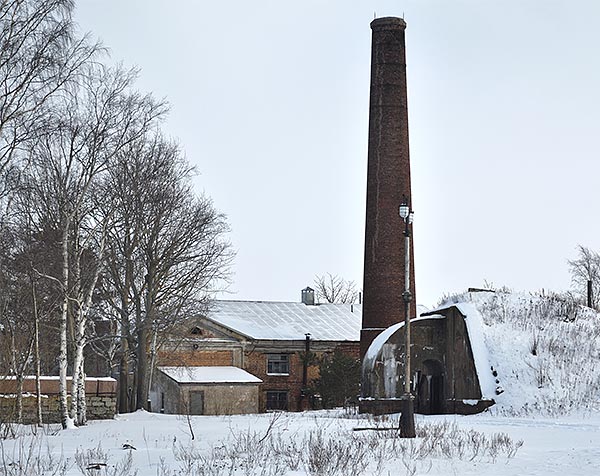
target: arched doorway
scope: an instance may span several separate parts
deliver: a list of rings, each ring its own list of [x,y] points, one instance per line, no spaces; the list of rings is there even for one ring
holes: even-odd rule
[[[443,365],[438,360],[427,360],[423,362],[421,369],[417,371],[418,376],[417,380],[416,411],[422,414],[438,414],[445,413],[444,402],[444,380]]]

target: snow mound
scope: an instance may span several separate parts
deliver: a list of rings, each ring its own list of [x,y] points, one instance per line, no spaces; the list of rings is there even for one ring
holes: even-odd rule
[[[497,404],[489,411],[506,415],[519,416],[538,414],[551,416],[600,410],[600,316],[593,310],[578,304],[570,297],[541,292],[533,294],[502,291],[461,293],[446,299],[440,306],[456,305],[460,308],[475,308],[481,317],[476,334],[483,334],[484,349],[474,350],[474,356],[486,354],[495,380]],[[474,332],[469,326],[469,333]]]

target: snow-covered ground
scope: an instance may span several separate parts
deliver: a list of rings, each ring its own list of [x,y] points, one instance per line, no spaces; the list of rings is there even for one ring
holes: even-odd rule
[[[417,475],[588,476],[600,474],[600,319],[597,313],[556,295],[501,292],[466,293],[449,297],[442,305],[465,303],[476,308],[481,318],[478,334],[483,341],[494,380],[501,393],[495,397],[497,404],[483,414],[470,416],[416,416],[417,438],[413,440],[400,439],[396,430],[397,416],[377,420],[343,411],[329,411],[212,417],[208,416],[171,416],[142,412],[119,416],[115,420],[95,422],[74,430],[38,429],[34,436],[32,427],[0,425],[0,447],[0,475],[59,475],[254,476],[388,476]]]
[[[356,428],[392,427],[397,420],[393,417],[383,421],[375,421],[338,411],[217,417],[199,416],[189,418],[140,412],[121,416],[111,421],[97,421],[75,430],[40,432],[33,437],[29,427],[19,427],[20,438],[1,440],[2,455],[0,474],[131,475],[270,475],[274,476],[335,475],[491,475],[554,475],[569,476],[598,474],[600,466],[600,416],[548,418],[544,417],[510,417],[489,415],[416,417],[419,437],[414,440],[400,440],[395,431],[352,431]],[[190,427],[196,437],[192,441]]]

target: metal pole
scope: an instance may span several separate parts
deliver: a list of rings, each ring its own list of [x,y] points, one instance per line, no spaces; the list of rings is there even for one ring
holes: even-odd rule
[[[405,233],[405,247],[406,251],[405,256],[405,288],[403,296],[404,297],[405,325],[405,350],[406,348],[405,357],[405,394],[409,395],[411,391],[410,384],[411,354],[410,352],[411,338],[410,309],[410,274],[409,270],[410,266],[410,237],[407,230]],[[406,225],[408,231],[408,222]]]
[[[403,293],[405,325],[404,327],[405,335],[405,342],[404,365],[405,370],[404,381],[404,394],[402,397],[402,411],[400,419],[400,433],[402,438],[415,438],[416,436],[414,421],[414,403],[410,385],[411,373],[411,334],[410,311],[410,302],[412,298],[410,291],[410,230],[409,225],[412,211],[408,215],[405,219],[405,229],[404,233],[405,239],[405,289]]]

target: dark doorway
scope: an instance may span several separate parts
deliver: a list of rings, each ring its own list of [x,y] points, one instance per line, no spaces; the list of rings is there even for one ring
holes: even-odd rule
[[[440,414],[445,413],[444,402],[444,377],[442,364],[436,360],[428,360],[423,362],[423,367],[418,373],[417,391],[416,400],[415,411],[422,414]]]
[[[189,396],[189,415],[204,415],[204,391],[190,391]]]

